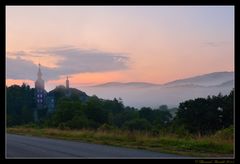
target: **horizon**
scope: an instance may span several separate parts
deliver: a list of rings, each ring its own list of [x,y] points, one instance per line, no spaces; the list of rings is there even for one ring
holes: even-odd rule
[[[122,6],[118,7],[114,6],[91,6],[64,6],[60,7],[52,6],[6,6],[6,86],[16,84],[20,85],[24,82],[33,87],[37,76],[38,63],[41,63],[41,67],[46,86],[45,90],[50,90],[59,85],[65,85],[66,77],[69,75],[70,85],[75,88],[97,85],[110,82],[120,82],[124,83],[133,82],[143,82],[157,84],[162,84],[176,80],[202,75],[215,72],[234,72],[234,6],[196,6],[143,6],[139,7],[129,6]]]
[[[82,87],[86,89],[88,87],[97,87],[95,86],[111,83],[119,83],[123,84],[132,83],[146,83],[156,85],[163,85],[173,82],[181,80],[184,80],[189,78],[193,78],[197,77],[211,74],[216,73],[233,73],[234,75],[234,71],[221,71],[219,72],[211,72],[204,74],[196,75],[189,77],[185,77],[180,79],[176,79],[171,81],[169,81],[165,83],[155,83],[140,81],[131,81],[127,82],[115,81],[108,81],[110,82],[101,83],[94,85],[84,85],[77,87],[71,87],[71,82],[70,84],[70,88],[74,88],[78,89],[82,91],[81,88]],[[47,82],[45,80],[45,90],[48,92],[55,89],[55,88],[59,86],[63,86],[65,87],[66,83],[55,85],[57,86],[51,87],[53,88],[46,87]],[[29,82],[25,82],[23,79],[22,83],[17,84],[13,84],[9,85],[6,84],[7,87],[9,87],[13,85],[17,85],[21,86],[24,82],[25,84],[30,86],[30,88],[34,88],[35,86],[32,84],[27,83]],[[46,89],[47,88],[49,89]]]

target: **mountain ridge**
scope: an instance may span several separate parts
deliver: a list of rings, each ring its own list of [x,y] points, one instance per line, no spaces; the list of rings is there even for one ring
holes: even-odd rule
[[[148,87],[165,86],[169,87],[174,86],[185,86],[189,85],[200,87],[205,87],[225,85],[229,84],[232,81],[234,81],[234,72],[224,71],[222,72],[214,72],[206,74],[199,75],[185,78],[179,79],[165,83],[161,84],[158,84],[146,82],[125,82],[127,83],[121,82],[109,82],[92,86],[90,87]]]
[[[130,86],[137,86],[142,87],[140,86],[144,87],[155,86],[159,86],[162,84],[157,84],[145,82],[125,82],[127,83],[121,82],[108,82],[106,83],[105,83],[97,85],[91,86],[94,87],[114,87],[119,86],[123,87]]]

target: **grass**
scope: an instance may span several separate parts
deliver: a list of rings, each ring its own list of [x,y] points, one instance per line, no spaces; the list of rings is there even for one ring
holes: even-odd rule
[[[175,134],[168,133],[156,136],[150,135],[151,134],[135,131],[137,132],[133,132],[118,130],[114,130],[106,131],[98,130],[96,131],[84,129],[78,130],[63,130],[52,128],[42,128],[42,129],[19,126],[15,127],[7,128],[7,132],[10,133],[28,135],[45,137],[62,139],[71,140],[84,141],[92,143],[111,145],[132,148],[143,149],[147,150],[160,152],[165,153],[172,153],[186,156],[207,157],[233,157],[233,137],[230,136],[226,137],[226,133],[229,135],[229,131],[221,131],[213,135],[200,137],[192,136],[180,137]]]

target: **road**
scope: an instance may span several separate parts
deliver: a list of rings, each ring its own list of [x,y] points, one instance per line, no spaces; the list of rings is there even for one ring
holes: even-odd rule
[[[96,144],[87,143],[83,142],[69,141],[57,139],[53,139],[38,137],[26,136],[10,134],[7,134],[6,138],[7,137],[6,141],[7,145],[6,150],[6,158],[33,158],[37,157],[37,158],[41,157],[46,158],[153,158],[151,157],[158,158],[165,158],[180,157],[172,154],[167,154],[149,151],[143,150],[125,148]]]

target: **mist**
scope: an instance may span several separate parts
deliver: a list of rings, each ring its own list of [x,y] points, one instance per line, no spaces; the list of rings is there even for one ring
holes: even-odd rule
[[[112,87],[104,88],[98,87],[100,88],[92,87],[82,87],[81,89],[89,95],[96,95],[100,98],[106,99],[121,98],[125,106],[130,106],[138,108],[145,107],[157,108],[158,107],[165,104],[169,107],[178,107],[179,103],[187,100],[201,97],[205,98],[209,95],[217,95],[220,93],[223,95],[229,94],[233,87],[229,85],[230,86],[218,87],[207,87],[185,86],[167,87],[163,86],[138,88],[130,87]]]

